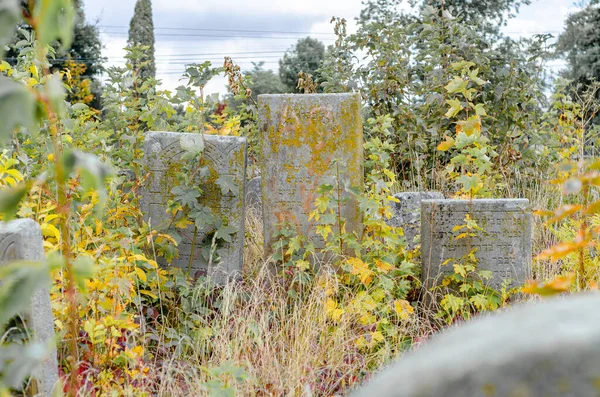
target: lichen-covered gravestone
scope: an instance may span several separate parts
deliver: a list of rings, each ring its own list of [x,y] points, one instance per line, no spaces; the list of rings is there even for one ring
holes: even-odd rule
[[[353,397],[469,397],[473,396],[518,397],[600,397],[600,295],[594,293],[552,299],[544,303],[528,304],[499,313],[483,316],[450,329],[398,360],[353,394]]]
[[[25,317],[29,328],[33,331],[33,340],[51,348],[39,372],[33,374],[38,381],[39,391],[42,396],[50,396],[59,379],[57,355],[56,350],[53,346],[54,330],[54,321],[52,313],[48,286],[40,286],[34,293],[29,310]],[[9,222],[0,222],[0,266],[9,262],[22,260],[27,261],[45,261],[41,228],[35,221],[28,219],[21,219]]]
[[[342,196],[341,217],[346,220],[347,232],[360,231],[361,215],[357,202],[344,188],[351,187],[363,188],[363,134],[360,96],[356,94],[319,94],[299,95],[287,94],[283,95],[260,95],[258,99],[259,105],[259,119],[262,132],[261,141],[262,158],[261,165],[265,254],[270,255],[273,242],[273,238],[280,225],[287,223],[294,225],[298,233],[311,239],[318,247],[324,243],[315,233],[315,225],[309,219],[309,214],[314,209],[318,186],[327,183],[333,183]]]
[[[413,250],[417,244],[415,240],[416,236],[421,234],[421,201],[432,199],[444,199],[442,192],[431,192],[404,192],[393,195],[399,202],[391,202],[391,207],[393,214],[391,218],[386,221],[390,226],[401,227],[404,233],[408,248]]]
[[[440,282],[444,273],[451,273],[453,270],[451,265],[442,266],[447,259],[461,259],[473,248],[477,249],[475,256],[478,260],[478,269],[492,272],[492,278],[486,283],[490,286],[499,290],[504,280],[510,280],[510,286],[518,286],[530,279],[532,254],[532,216],[528,199],[476,199],[471,202],[467,200],[425,200],[421,203],[422,274],[423,282],[427,289]],[[473,218],[483,230],[478,232],[478,237],[455,239],[459,234],[464,233],[465,229],[455,230],[456,226],[464,225],[466,215],[472,213]]]
[[[260,175],[248,181],[246,185],[246,208],[254,210],[258,216],[262,217],[262,206],[261,179]]]
[[[230,278],[240,276],[242,269],[244,234],[244,202],[247,142],[246,138],[195,134],[168,132],[147,132],[145,139],[145,165],[148,177],[142,191],[141,202],[141,209],[146,220],[153,229],[166,230],[181,237],[178,247],[179,255],[171,264],[187,270],[192,258],[191,274],[203,273],[207,274],[216,281],[222,283]],[[172,189],[178,185],[176,174],[182,170],[184,150],[181,143],[188,147],[197,139],[202,139],[204,143],[204,150],[198,167],[207,167],[209,171],[206,183],[200,187],[203,191],[202,204],[210,208],[214,215],[236,231],[231,237],[231,241],[216,250],[218,260],[209,264],[206,257],[202,255],[202,249],[206,250],[205,235],[200,230],[194,241],[194,226],[190,226],[185,230],[175,229],[172,225],[173,215],[167,212],[167,203],[173,197]],[[227,174],[233,183],[233,192],[223,193],[215,182],[219,177]],[[192,247],[193,241],[197,243]]]

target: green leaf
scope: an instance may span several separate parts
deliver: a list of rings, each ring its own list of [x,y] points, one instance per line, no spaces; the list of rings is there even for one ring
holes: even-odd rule
[[[81,179],[81,185],[84,191],[96,190],[104,194],[105,188],[105,179],[113,173],[110,167],[100,161],[97,156],[79,151],[75,150],[63,154],[62,160],[66,170],[67,178],[73,169],[77,169],[80,173]]]
[[[33,95],[25,86],[14,81],[4,76],[0,76],[0,141],[5,141],[10,135],[14,128],[22,126],[33,128],[35,119],[35,99]]]
[[[0,324],[3,325],[14,316],[28,310],[31,303],[31,299],[36,291],[42,286],[48,286],[50,281],[48,269],[46,265],[43,261],[16,261],[2,266],[0,270],[0,277],[2,281],[0,288]]]
[[[458,100],[453,99],[451,100],[447,100],[446,103],[450,105],[450,109],[446,112],[445,116],[449,118],[451,118],[457,115],[463,108],[462,103]]]
[[[456,93],[463,92],[465,91],[468,84],[468,80],[464,80],[460,77],[456,77],[446,85],[445,88],[448,92],[449,93]]]
[[[485,106],[482,104],[478,104],[474,106],[475,111],[478,117],[479,116],[487,116],[487,114],[483,106]]]
[[[197,156],[202,154],[204,150],[204,138],[202,134],[190,134],[192,133],[183,135],[180,139],[180,145],[183,150],[193,155]]]
[[[73,263],[73,276],[76,284],[81,291],[85,291],[85,281],[92,278],[95,273],[95,266],[94,262],[92,258],[88,256],[78,256]]]
[[[4,57],[4,47],[11,41],[15,27],[20,18],[20,9],[18,0],[0,0],[0,58]]]
[[[13,219],[18,211],[19,205],[21,201],[28,193],[32,186],[32,182],[27,182],[11,187],[4,188],[0,190],[0,212],[3,216],[3,220],[6,221]]]
[[[34,18],[37,22],[36,30],[38,39],[42,45],[52,44],[55,40],[59,40],[63,48],[69,48],[72,41],[75,13],[72,0],[37,0],[35,3]]]
[[[488,300],[486,296],[482,294],[478,294],[476,295],[471,297],[470,300],[478,311],[485,311],[487,308]]]
[[[200,192],[193,188],[189,188],[180,186],[176,186],[176,187],[172,189],[171,193],[175,195],[175,200],[179,202],[182,206],[186,206],[193,209],[198,202],[198,198],[202,195]]]
[[[229,193],[233,194],[231,195],[236,195],[236,193],[237,187],[235,182],[232,177],[233,176],[227,175],[221,175],[215,182],[221,189],[222,194],[225,195]]]

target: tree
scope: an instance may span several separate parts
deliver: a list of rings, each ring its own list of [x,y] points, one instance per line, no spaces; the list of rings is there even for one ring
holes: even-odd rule
[[[446,9],[466,23],[471,24],[485,21],[488,28],[497,33],[500,27],[505,24],[507,19],[515,17],[518,12],[521,5],[527,5],[531,4],[531,0],[423,0],[423,6],[429,6],[440,9]]]
[[[145,46],[149,47],[142,62],[149,62],[141,69],[141,74],[142,78],[155,77],[156,73],[155,60],[154,56],[155,52],[155,43],[151,0],[137,0],[135,7],[134,15],[131,20],[130,24],[128,41],[130,45],[137,46]]]
[[[565,77],[584,88],[590,85],[593,80],[600,81],[600,1],[597,0],[592,2],[582,10],[571,15],[567,18],[565,31],[559,37],[557,45],[557,54],[565,56],[568,62],[568,68],[564,73]]]
[[[323,60],[325,56],[325,48],[322,41],[308,37],[299,40],[295,46],[285,53],[283,58],[279,62],[279,74],[281,81],[285,87],[287,92],[300,92],[297,88],[298,78],[298,73],[302,71],[311,74],[314,80],[320,82],[320,74],[318,70],[321,66]]]
[[[252,83],[250,87],[252,90],[252,97],[256,100],[258,95],[265,94],[273,94],[284,93],[286,89],[279,76],[271,70],[264,70],[264,62],[254,63],[254,61],[252,70],[243,72],[244,76],[248,76],[252,79]]]
[[[102,44],[98,28],[95,23],[90,23],[86,21],[82,0],[74,0],[73,4],[76,12],[73,31],[73,40],[70,48],[61,49],[57,42],[53,46],[56,51],[56,57],[48,58],[53,70],[70,69],[79,84],[72,86],[68,99],[73,102],[78,102],[82,95],[88,97],[86,103],[97,109],[101,108],[100,98],[101,94],[101,85],[98,77],[104,70],[102,64],[106,60],[102,55]],[[23,39],[23,34],[15,31],[6,59],[11,64],[16,64],[20,49],[14,46]],[[20,5],[23,16],[30,17],[36,4],[36,1],[21,0]],[[18,27],[22,30],[32,32],[31,26],[22,21]],[[79,92],[81,87],[85,87],[86,94]],[[94,97],[89,99],[90,93]]]
[[[102,64],[106,59],[102,57],[102,44],[97,26],[94,24],[87,23],[83,7],[82,0],[75,0],[74,2],[76,9],[76,17],[73,35],[73,42],[68,52],[71,57],[79,63],[85,64],[87,76],[95,76],[99,74],[103,71]]]

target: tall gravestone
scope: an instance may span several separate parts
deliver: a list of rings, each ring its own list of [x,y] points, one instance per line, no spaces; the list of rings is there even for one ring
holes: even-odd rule
[[[334,183],[342,198],[341,217],[346,220],[347,232],[360,231],[361,216],[357,202],[344,188],[351,186],[363,188],[363,134],[360,96],[356,94],[317,94],[299,95],[287,94],[283,95],[260,95],[258,99],[259,105],[259,121],[262,132],[261,141],[262,158],[261,165],[263,214],[265,247],[265,254],[270,255],[274,234],[281,224],[288,223],[295,225],[298,233],[308,237],[319,247],[324,242],[314,233],[315,226],[309,219],[309,213],[313,210],[318,187],[326,183]],[[339,177],[338,182],[334,182],[334,177]]]
[[[20,260],[29,261],[46,261],[43,247],[43,240],[40,226],[34,221],[30,219],[20,219],[8,222],[0,222],[0,266],[7,263]],[[29,310],[25,317],[29,328],[33,331],[34,339],[46,346],[53,346],[54,340],[54,323],[48,286],[42,286],[35,291]],[[38,380],[39,390],[42,396],[50,396],[59,379],[57,355],[56,348],[52,347],[39,372],[33,375]]]
[[[244,201],[247,143],[244,137],[235,137],[168,132],[147,132],[145,139],[145,166],[148,176],[143,188],[141,198],[141,209],[147,222],[155,229],[169,230],[183,237],[178,245],[179,255],[171,264],[187,270],[192,256],[192,274],[205,273],[221,284],[231,277],[239,276],[242,270],[244,235]],[[217,249],[218,262],[209,264],[200,253],[205,234],[200,230],[194,241],[194,226],[190,226],[182,232],[171,225],[173,217],[167,210],[167,203],[172,197],[172,189],[179,184],[175,175],[182,170],[184,150],[182,144],[189,146],[186,140],[204,139],[204,150],[198,167],[207,167],[209,171],[206,183],[201,187],[204,193],[202,203],[211,208],[214,215],[236,230],[232,237],[232,241]],[[234,183],[234,191],[224,194],[214,182],[222,175],[228,175]],[[191,247],[195,240],[197,245]]]
[[[477,318],[442,333],[391,365],[352,395],[354,397],[465,397],[469,396],[522,397],[588,397],[600,396],[600,295],[593,293],[554,299],[541,303],[523,305],[503,312]]]
[[[261,177],[259,176],[248,181],[246,185],[246,208],[255,211],[258,216],[262,218],[262,204],[261,181]]]
[[[477,250],[475,255],[478,260],[478,270],[492,271],[493,278],[487,284],[499,290],[504,280],[511,280],[510,286],[518,286],[530,279],[532,254],[532,217],[529,201],[525,199],[476,199],[471,202],[467,200],[425,200],[421,202],[422,279],[427,289],[440,282],[444,274],[453,272],[452,265],[442,266],[447,259],[460,259],[473,248]],[[477,232],[477,237],[456,239],[465,229],[455,230],[456,226],[464,225],[466,214],[472,214],[472,217],[483,231]]]
[[[404,235],[409,249],[414,249],[417,244],[416,238],[421,232],[421,203],[423,200],[438,199],[444,199],[443,193],[432,191],[430,192],[404,192],[396,194],[393,197],[399,202],[391,202],[391,208],[393,212],[392,217],[386,221],[391,226],[403,228]]]

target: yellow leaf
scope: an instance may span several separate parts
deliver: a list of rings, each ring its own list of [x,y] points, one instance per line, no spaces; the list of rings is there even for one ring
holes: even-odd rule
[[[536,259],[540,260],[544,260],[549,259],[552,261],[556,261],[577,250],[590,247],[595,245],[593,241],[587,240],[582,240],[584,241],[566,242],[557,244],[539,254]]]
[[[58,229],[53,225],[48,223],[42,223],[41,227],[43,236],[52,237],[56,239],[58,241],[60,241],[60,233]]]
[[[532,281],[521,289],[522,293],[533,294],[537,294],[546,297],[558,294],[564,292],[568,291],[574,280],[574,274],[568,274],[570,275],[556,277],[554,280],[548,283],[544,284],[537,283]]]
[[[397,314],[400,319],[408,319],[413,312],[414,312],[414,309],[407,300],[396,300],[394,303],[394,308]]]
[[[392,265],[386,262],[378,260],[376,260],[376,264],[377,268],[381,270],[384,273],[388,273],[393,267]]]
[[[145,283],[147,282],[147,278],[146,274],[141,268],[137,267],[135,267],[134,270],[139,279]]]
[[[448,136],[445,136],[445,141],[441,143],[437,146],[437,150],[442,151],[446,151],[453,147],[455,142],[454,139]]]
[[[354,257],[346,260],[351,267],[351,273],[359,277],[360,281],[366,286],[370,284],[372,277],[373,272],[369,268],[368,264],[367,264],[360,259]]]
[[[298,260],[295,264],[297,268],[301,270],[301,271],[305,271],[309,269],[310,268],[310,264],[308,261],[302,260]]]
[[[376,331],[372,333],[371,334],[372,341],[376,342],[380,342],[384,340],[384,337],[382,333],[378,331]]]
[[[155,299],[159,298],[154,294],[149,291],[145,290],[140,290],[139,292],[142,294],[146,295],[154,299]]]

